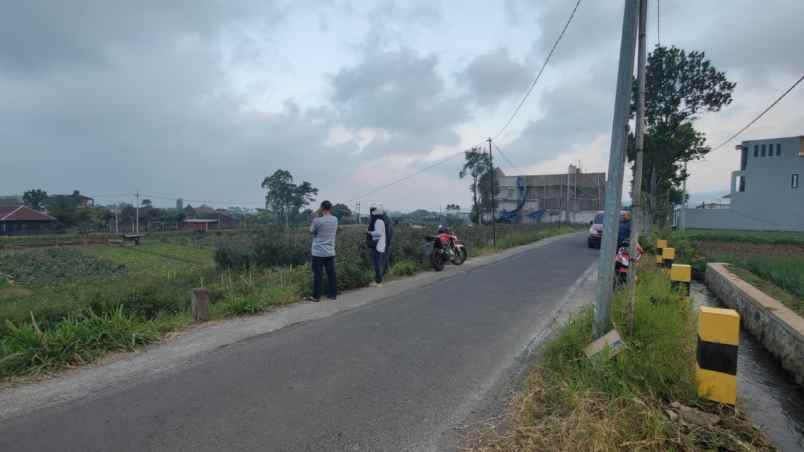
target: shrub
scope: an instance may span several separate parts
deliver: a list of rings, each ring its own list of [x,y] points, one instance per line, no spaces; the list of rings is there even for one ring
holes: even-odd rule
[[[256,255],[253,246],[246,241],[240,240],[229,240],[227,241],[219,241],[216,245],[214,255],[214,261],[220,267],[226,269],[233,269],[240,270],[252,267],[256,262]]]

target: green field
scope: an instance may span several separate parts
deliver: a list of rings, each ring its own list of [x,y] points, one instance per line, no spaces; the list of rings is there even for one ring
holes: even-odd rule
[[[161,334],[187,325],[190,321],[189,307],[191,289],[204,286],[210,291],[212,318],[260,313],[280,305],[298,301],[310,292],[309,233],[303,228],[266,228],[260,231],[212,233],[201,236],[187,234],[162,234],[147,238],[138,246],[114,244],[96,244],[69,246],[20,247],[20,239],[12,249],[0,249],[0,377],[51,371],[67,365],[86,363],[110,351],[130,350],[159,339]],[[339,292],[366,286],[371,280],[371,264],[364,245],[364,226],[343,228],[339,231],[337,265]],[[395,232],[392,248],[392,270],[388,277],[403,277],[428,269],[422,254],[425,235],[434,231],[400,226]],[[568,227],[499,225],[497,250],[573,231]],[[468,227],[457,230],[473,254],[493,252],[490,227]]]
[[[666,234],[677,249],[677,255],[693,263],[695,269],[701,275],[707,262],[728,262],[737,274],[769,295],[777,299],[804,317],[804,233],[794,232],[785,232],[693,230],[682,232],[678,231]]]

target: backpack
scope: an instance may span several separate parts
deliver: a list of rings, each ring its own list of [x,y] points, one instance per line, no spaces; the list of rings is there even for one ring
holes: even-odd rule
[[[375,224],[378,217],[372,217],[368,226],[368,229],[366,233],[366,246],[368,249],[375,250],[378,244],[378,240],[374,240],[370,232],[374,229]],[[386,231],[387,234],[387,228]]]
[[[386,244],[387,248],[390,248],[390,246],[392,239],[393,233],[393,229],[390,218],[385,214],[383,214],[382,218],[385,226]]]

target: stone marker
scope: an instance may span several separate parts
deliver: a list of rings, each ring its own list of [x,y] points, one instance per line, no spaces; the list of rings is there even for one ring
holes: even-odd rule
[[[209,293],[207,288],[196,288],[192,289],[191,302],[192,317],[194,322],[201,322],[209,320]]]

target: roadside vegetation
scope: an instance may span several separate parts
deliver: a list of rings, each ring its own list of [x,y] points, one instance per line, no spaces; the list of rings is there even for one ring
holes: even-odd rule
[[[206,287],[210,290],[211,318],[255,314],[298,301],[310,292],[310,271],[308,261],[310,239],[306,229],[272,227],[238,234],[205,235],[171,234],[148,237],[141,246],[97,245],[0,250],[0,377],[36,374],[91,362],[109,352],[126,351],[157,341],[166,333],[190,324],[190,290],[195,287]],[[372,279],[371,264],[364,248],[364,227],[343,226],[339,232],[337,264],[339,291],[367,286]],[[392,268],[388,278],[409,276],[428,268],[422,256],[425,235],[435,231],[398,226],[395,231],[392,247]],[[571,227],[498,225],[497,249],[512,247],[572,231]],[[456,232],[472,251],[492,252],[490,227],[459,227]]]
[[[760,432],[736,410],[723,407],[697,399],[695,385],[696,321],[695,310],[681,292],[673,289],[662,271],[643,261],[639,285],[634,331],[629,334],[625,315],[626,293],[616,292],[612,312],[613,322],[627,346],[620,354],[610,357],[604,352],[590,360],[582,351],[592,340],[593,311],[590,306],[579,312],[544,348],[539,361],[530,371],[524,388],[512,404],[512,424],[505,435],[481,439],[477,451],[592,450],[607,451],[634,450],[775,450]]]
[[[670,237],[679,259],[692,264],[697,278],[702,279],[708,262],[724,262],[730,264],[731,269],[739,276],[772,297],[777,299],[800,315],[804,316],[804,233],[792,232],[693,230],[689,231],[666,231],[655,233],[652,237],[651,247],[659,235]]]

